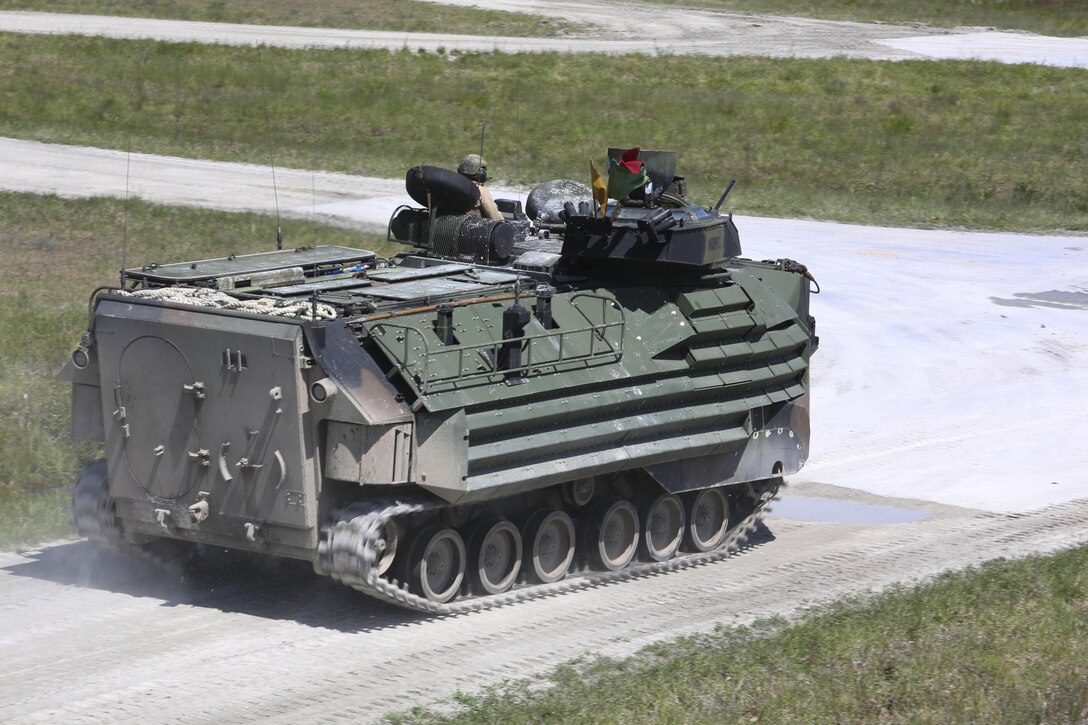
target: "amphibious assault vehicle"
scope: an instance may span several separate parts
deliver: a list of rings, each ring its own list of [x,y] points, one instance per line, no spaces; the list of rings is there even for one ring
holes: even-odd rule
[[[811,275],[797,262],[745,260],[731,215],[690,201],[671,152],[644,152],[651,185],[600,208],[587,186],[566,180],[543,184],[521,202],[498,199],[504,220],[467,215],[479,192],[473,183],[435,166],[411,169],[405,184],[420,206],[399,208],[390,220],[389,237],[410,247],[388,260],[361,249],[324,246],[127,269],[119,285],[94,291],[87,331],[61,375],[72,383],[72,435],[104,444],[106,457],[85,467],[73,488],[74,523],[82,535],[137,553],[179,541],[310,560],[315,569],[380,600],[428,612],[452,613],[721,557],[749,532],[785,476],[803,467],[809,447],[809,360],[818,343],[809,309]]]

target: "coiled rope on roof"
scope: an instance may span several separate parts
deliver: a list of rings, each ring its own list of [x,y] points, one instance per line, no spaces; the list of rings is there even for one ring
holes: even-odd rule
[[[249,299],[238,299],[218,290],[206,288],[174,287],[119,292],[124,296],[131,296],[178,304],[233,310],[256,314],[313,320],[314,306],[311,301],[300,301],[269,298]],[[319,302],[316,306],[317,319],[331,320],[336,318],[335,309],[330,305]]]

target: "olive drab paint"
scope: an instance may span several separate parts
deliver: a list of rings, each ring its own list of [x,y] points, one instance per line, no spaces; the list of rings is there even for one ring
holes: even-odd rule
[[[96,291],[87,332],[61,376],[72,383],[72,434],[104,445],[106,458],[87,467],[75,487],[76,524],[84,535],[136,552],[170,540],[238,548],[301,559],[371,596],[425,611],[456,611],[524,598],[560,579],[591,582],[604,571],[614,577],[735,546],[785,476],[800,470],[809,455],[809,360],[819,343],[809,311],[812,275],[797,262],[745,260],[731,216],[689,200],[671,152],[643,152],[649,191],[594,209],[582,184],[548,182],[548,211],[528,216],[516,200],[497,200],[505,219],[467,227],[452,199],[460,176],[417,167],[406,178],[416,199],[444,201],[394,211],[389,235],[408,246],[391,260],[348,246],[290,250],[125,270],[122,287]]]

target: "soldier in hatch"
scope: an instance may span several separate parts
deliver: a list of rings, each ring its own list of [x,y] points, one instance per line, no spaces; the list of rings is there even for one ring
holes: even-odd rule
[[[490,219],[504,219],[488,189],[482,185],[487,181],[487,168],[486,161],[478,154],[469,154],[463,158],[457,169],[458,173],[474,182],[480,193],[480,197],[476,207],[469,211],[468,214]]]

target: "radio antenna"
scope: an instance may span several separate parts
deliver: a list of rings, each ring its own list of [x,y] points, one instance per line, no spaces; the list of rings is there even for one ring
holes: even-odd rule
[[[131,162],[131,122],[127,131],[127,140],[126,163],[125,186],[124,210],[123,215],[123,242],[121,259],[120,282],[120,286],[123,290],[126,284],[126,270],[127,264],[126,260],[128,235],[127,233],[129,209],[130,170]]]
[[[129,213],[130,181],[131,156],[132,144],[132,114],[131,109],[127,118],[126,141],[126,158],[125,191],[123,210],[123,241],[121,258],[120,285],[123,289],[127,282],[126,272],[127,262],[128,221]],[[132,107],[139,74],[134,74],[130,88],[129,102]],[[138,67],[142,65],[148,56],[146,52],[141,59]]]
[[[310,87],[309,94],[309,117],[311,145],[311,233],[313,240],[313,245],[316,249],[317,243],[316,195],[316,183],[315,179],[316,171],[316,136],[314,130],[314,90]]]
[[[482,118],[479,122],[481,128],[480,145],[480,150],[479,154],[482,160],[484,154],[484,143],[485,131],[487,126],[490,122]]]
[[[267,140],[274,192],[277,230],[277,252],[283,249],[283,237],[278,200],[278,192],[272,142],[267,87],[263,67],[261,48],[257,45],[257,58],[262,91]]]
[[[522,181],[520,175],[520,76],[515,77],[515,175],[517,179],[518,189],[518,201],[521,202],[521,185]]]
[[[317,281],[319,261],[317,247],[316,196],[316,140],[314,132],[314,91],[311,86],[309,93],[309,105],[311,144],[311,225],[313,256],[313,279],[314,283],[311,300],[311,324],[316,325],[318,321],[318,290]]]

